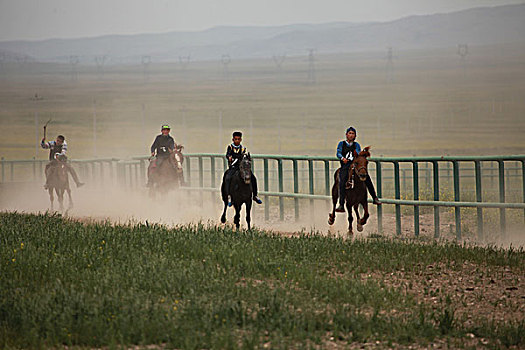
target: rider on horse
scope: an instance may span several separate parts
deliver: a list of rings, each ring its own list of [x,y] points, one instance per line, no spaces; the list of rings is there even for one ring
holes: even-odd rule
[[[356,137],[356,129],[350,126],[346,131],[346,140],[340,141],[338,145],[336,154],[338,159],[340,160],[341,166],[339,174],[339,206],[336,208],[336,212],[345,212],[344,206],[345,198],[345,191],[346,185],[349,179],[349,174],[354,157],[353,155],[354,151],[357,153],[361,152],[361,147],[359,143],[355,141]],[[373,184],[369,175],[368,174],[365,183],[368,190],[373,200],[373,204],[379,205],[381,204],[378,198]]]
[[[228,197],[228,206],[232,205],[230,198],[230,186],[231,180],[233,176],[239,169],[240,164],[244,154],[246,154],[246,149],[241,145],[242,137],[242,132],[237,131],[233,133],[232,144],[228,145],[226,153],[226,157],[228,161],[229,167],[226,171],[224,175],[224,182]],[[252,172],[251,181],[252,186],[253,200],[258,204],[262,204],[262,200],[257,196],[258,192],[257,181],[254,174]]]
[[[76,173],[74,169],[70,165],[67,161],[66,153],[67,151],[67,144],[63,135],[58,135],[55,141],[50,141],[46,142],[44,137],[41,141],[41,147],[44,149],[50,149],[49,158],[49,162],[46,166],[45,171],[46,179],[46,183],[43,188],[48,189],[48,183],[51,171],[51,167],[59,164],[58,162],[62,162],[61,164],[64,164],[67,170],[71,175],[77,186],[80,187],[84,185],[84,183],[80,182]]]
[[[151,162],[148,167],[148,182],[146,186],[151,186],[151,174],[155,168],[159,168],[162,163],[169,158],[170,153],[174,151],[176,146],[174,139],[169,135],[170,131],[170,126],[166,124],[161,126],[161,134],[157,135],[150,149],[151,153],[151,157],[154,157],[156,153],[156,159]]]

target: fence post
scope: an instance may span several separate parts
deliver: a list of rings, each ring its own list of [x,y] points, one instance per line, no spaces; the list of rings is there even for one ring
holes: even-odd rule
[[[313,162],[312,160],[308,160],[309,180],[309,192],[312,196],[314,193],[314,177],[313,166]],[[310,199],[309,203],[310,207],[310,220],[314,221],[314,200]]]
[[[203,176],[203,158],[202,156],[198,156],[198,164],[199,182],[199,187],[202,188],[203,188],[204,181]]]
[[[278,176],[279,192],[283,193],[284,188],[283,183],[283,172],[282,159],[278,159]],[[279,200],[280,220],[283,221],[284,219],[284,200],[282,196],[279,196]]]
[[[189,156],[185,158],[186,166],[187,177],[185,177],[188,187],[191,187],[191,156],[190,158]]]
[[[418,163],[417,161],[413,161],[413,199],[415,200],[419,200],[419,178]],[[419,218],[419,206],[414,206],[414,228],[415,236],[418,237],[420,233]]]
[[[433,183],[434,197],[434,201],[439,201],[439,165],[437,161],[432,161],[433,167]],[[438,206],[434,206],[434,238],[439,238],[440,234],[440,227],[439,208]]]
[[[394,183],[395,199],[400,199],[400,173],[399,162],[395,161],[393,162],[394,166]],[[395,206],[396,229],[396,234],[400,235],[401,233],[401,219],[400,204],[396,203]]]
[[[504,203],[505,201],[505,184],[504,161],[500,160],[498,162],[499,177],[498,175],[499,181],[499,197],[500,203]],[[500,208],[500,227],[502,236],[505,236],[506,225],[506,221],[505,208]]]
[[[294,159],[293,162],[293,175],[294,193],[298,193],[299,191],[298,178],[298,164],[296,159]],[[295,212],[295,220],[298,221],[299,219],[299,200],[298,198],[294,198]]]
[[[476,202],[482,202],[482,192],[481,169],[481,163],[478,159],[475,162],[475,175],[476,197]],[[477,210],[477,223],[478,239],[482,241],[484,235],[483,230],[483,212],[482,208],[478,207]]]
[[[377,159],[376,164],[376,180],[377,194],[379,198],[382,198],[382,170],[381,161]],[[382,218],[382,206],[377,206],[377,217],[378,233],[382,233],[383,231]]]
[[[522,167],[522,192],[523,190],[522,197],[524,204],[525,202],[525,160],[523,160],[521,161]],[[525,222],[525,208],[524,210],[523,216],[524,220],[524,224]]]
[[[331,195],[330,186],[330,166],[329,161],[325,160],[324,162],[324,166],[325,186],[325,195],[329,196]],[[330,210],[330,201],[329,199],[326,203],[326,206],[327,210]]]
[[[5,181],[5,161],[4,157],[1,157],[1,169],[2,183],[6,182]]]
[[[211,176],[211,187],[214,188],[216,187],[216,174],[215,157],[213,156],[210,157]]]
[[[264,157],[263,161],[264,181],[264,189],[267,193],[269,190],[269,178],[268,159]],[[265,220],[268,221],[269,219],[269,197],[265,195]]]
[[[452,162],[453,168],[453,175],[454,193],[454,197],[455,201],[460,201],[460,189],[459,168],[457,160]],[[455,206],[457,207],[454,208],[455,212],[455,216],[456,236],[456,240],[460,240],[462,235],[461,230],[461,216],[460,207]]]
[[[33,182],[36,182],[36,159],[35,157],[31,158],[33,159],[32,165],[33,169]]]
[[[11,182],[15,181],[14,180],[14,161],[12,161],[10,165],[11,165],[10,170],[10,174]]]

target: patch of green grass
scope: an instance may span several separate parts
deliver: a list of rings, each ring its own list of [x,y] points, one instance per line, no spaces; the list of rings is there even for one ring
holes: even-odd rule
[[[464,332],[452,313],[434,315],[430,309],[380,281],[360,278],[360,273],[377,271],[416,270],[429,263],[448,262],[457,268],[465,261],[487,265],[508,266],[514,269],[525,269],[525,255],[522,250],[505,250],[445,244],[408,243],[380,238],[354,241],[308,234],[290,238],[255,230],[251,232],[236,232],[228,228],[189,225],[171,229],[158,225],[115,226],[109,223],[86,224],[68,220],[56,215],[31,215],[3,212],[0,216],[0,347],[50,347],[62,344],[84,346],[109,346],[117,344],[163,344],[178,348],[253,348],[269,341],[275,347],[321,344],[332,337],[339,342],[360,342],[382,340],[400,344],[426,343],[436,337]],[[524,344],[519,331],[524,325],[505,324],[488,335],[506,344]]]

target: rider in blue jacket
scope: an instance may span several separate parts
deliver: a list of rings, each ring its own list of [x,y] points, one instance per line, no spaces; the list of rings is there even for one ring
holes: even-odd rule
[[[340,160],[341,166],[339,174],[339,205],[336,209],[336,212],[345,212],[344,206],[345,198],[345,187],[349,177],[349,170],[354,157],[353,156],[354,149],[358,155],[361,151],[361,147],[359,143],[355,141],[356,137],[356,129],[350,126],[346,131],[346,140],[340,141],[337,147],[336,157]],[[365,183],[368,190],[373,200],[373,204],[379,205],[381,204],[378,198],[373,184],[369,175],[368,174]]]

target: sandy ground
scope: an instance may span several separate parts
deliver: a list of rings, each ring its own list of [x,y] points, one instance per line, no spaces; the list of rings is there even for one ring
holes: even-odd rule
[[[164,197],[151,198],[146,187],[133,190],[114,187],[106,188],[88,184],[85,187],[72,189],[73,205],[70,209],[67,197],[64,203],[65,210],[60,213],[75,218],[102,221],[106,220],[116,223],[136,223],[140,222],[159,223],[171,226],[200,222],[205,224],[220,225],[219,219],[224,205],[216,193],[208,193],[180,191],[170,192]],[[347,232],[348,223],[346,214],[337,214],[336,221],[332,227],[327,224],[328,214],[331,208],[324,202],[316,201],[311,208],[308,200],[300,201],[300,218],[296,221],[293,209],[293,200],[285,200],[285,214],[283,222],[279,218],[279,208],[276,200],[270,202],[269,220],[265,220],[264,205],[252,204],[252,223],[255,227],[272,231],[288,236],[303,233],[312,233],[335,236],[348,237]],[[40,183],[0,183],[0,210],[36,213],[50,210],[49,196]],[[475,232],[465,232],[461,241],[478,244],[494,244],[500,246],[525,246],[525,230],[521,224],[510,228],[504,236],[487,232],[487,237],[480,243]],[[441,239],[454,240],[456,236],[453,215],[449,212],[443,212],[440,216]],[[371,205],[371,216],[363,232],[357,232],[354,219],[354,239],[378,235],[376,208]],[[434,220],[432,214],[421,214],[420,219],[420,240],[431,240],[434,235]],[[383,235],[395,236],[395,218],[388,206],[384,205],[383,224]],[[414,239],[413,215],[402,215],[402,239]],[[472,218],[463,218],[463,227],[475,227]],[[227,211],[228,223],[233,224],[234,208]],[[244,208],[241,214],[241,226],[246,229]],[[55,198],[55,211],[60,208]]]

